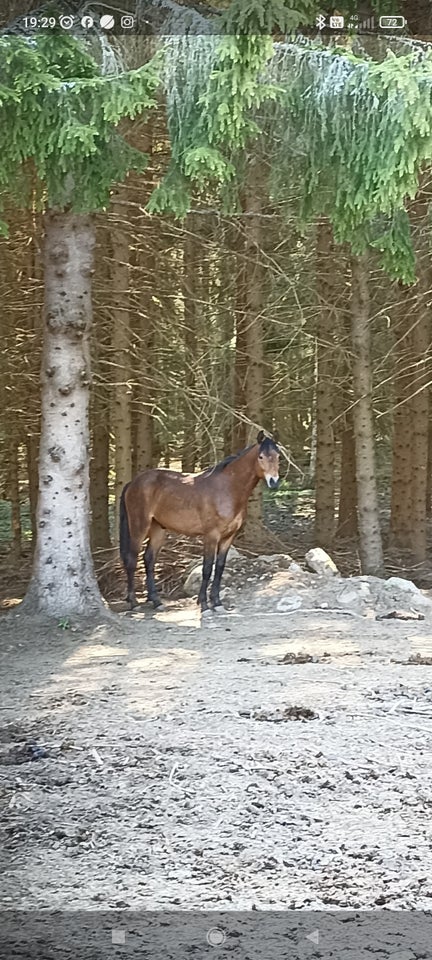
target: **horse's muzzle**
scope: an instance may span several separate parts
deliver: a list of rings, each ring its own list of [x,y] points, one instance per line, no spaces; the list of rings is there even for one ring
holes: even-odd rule
[[[275,490],[278,488],[279,484],[279,479],[278,477],[268,476],[270,477],[266,477],[266,481],[269,488]]]

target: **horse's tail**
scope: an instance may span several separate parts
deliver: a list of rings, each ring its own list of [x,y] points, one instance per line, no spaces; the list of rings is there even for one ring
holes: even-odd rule
[[[122,491],[120,501],[120,553],[124,566],[126,566],[130,550],[130,530],[125,501],[125,493],[129,486],[129,483],[125,485]]]

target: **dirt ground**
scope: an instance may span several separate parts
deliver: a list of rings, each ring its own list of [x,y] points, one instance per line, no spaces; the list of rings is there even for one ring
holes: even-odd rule
[[[424,621],[381,620],[345,609],[298,609],[287,610],[287,582],[280,584],[281,573],[237,595],[229,612],[201,619],[193,599],[172,602],[162,611],[117,612],[114,621],[83,630],[33,622],[14,613],[0,619],[0,843],[2,861],[1,900],[4,907],[67,909],[194,909],[205,910],[385,908],[430,909],[432,894],[432,618],[427,608]]]

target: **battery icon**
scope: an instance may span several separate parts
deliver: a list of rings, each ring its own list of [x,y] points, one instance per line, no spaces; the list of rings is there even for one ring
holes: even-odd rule
[[[407,22],[403,16],[381,16],[379,19],[379,24],[380,28],[385,29],[403,29]]]

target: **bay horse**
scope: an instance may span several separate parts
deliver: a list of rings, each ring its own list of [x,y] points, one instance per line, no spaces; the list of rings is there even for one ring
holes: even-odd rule
[[[154,569],[156,558],[168,531],[192,537],[202,536],[203,540],[203,572],[198,601],[202,612],[208,611],[207,590],[215,561],[215,574],[210,593],[210,601],[214,610],[221,606],[219,592],[228,550],[246,518],[248,500],[259,481],[263,478],[270,489],[276,489],[279,482],[279,452],[276,439],[267,438],[261,430],[255,443],[198,474],[186,474],[162,468],[144,470],[123,488],[120,503],[120,553],[127,575],[128,590],[127,599],[132,610],[137,605],[134,584],[138,555],[144,541],[148,540],[144,555],[148,596],[155,608],[161,605],[154,578]]]

